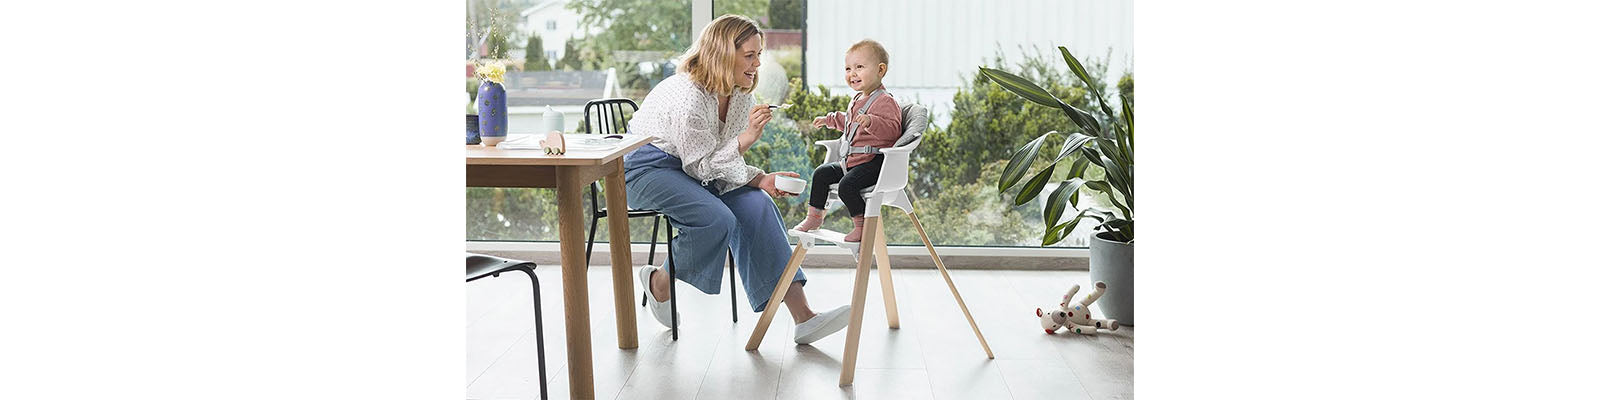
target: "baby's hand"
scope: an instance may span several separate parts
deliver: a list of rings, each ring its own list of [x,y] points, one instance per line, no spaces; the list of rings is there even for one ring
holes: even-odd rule
[[[812,127],[816,128],[825,126],[824,125],[824,121],[826,117],[817,117],[813,120],[812,125]]]
[[[867,114],[863,114],[856,117],[855,120],[859,125],[859,127],[863,129],[867,128],[870,124],[871,120]]]

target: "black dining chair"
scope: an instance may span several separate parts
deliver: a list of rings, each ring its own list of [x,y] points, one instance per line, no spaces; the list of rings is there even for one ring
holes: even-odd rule
[[[673,227],[668,219],[668,235],[667,248],[668,252],[667,269],[669,276],[669,282],[673,282],[669,287],[669,302],[671,309],[671,328],[673,340],[678,340],[678,322],[676,308],[676,301],[678,297],[676,293],[675,263],[671,246],[671,240],[673,236]],[[734,323],[738,323],[737,312],[736,265],[730,248],[728,254],[729,273],[728,278],[730,289],[730,299],[732,319]],[[647,295],[644,301],[648,301]]]
[[[627,119],[623,113],[623,107],[628,106],[630,114],[639,108],[632,100],[624,98],[595,99],[586,103],[584,109],[583,132],[591,134],[609,135],[629,132]],[[592,182],[589,191],[592,213],[585,255],[586,267],[591,261],[598,221],[602,218],[606,218],[609,214],[608,210],[599,203],[597,193],[601,191],[598,182]],[[625,214],[628,219],[647,217],[654,218],[652,230],[651,243],[647,264],[654,265],[655,250],[662,216],[657,210],[638,210],[629,208]]]
[[[586,103],[583,124],[585,133],[606,135],[624,133],[629,133],[627,116],[625,116],[623,106],[627,107],[630,113],[638,110],[637,104],[626,98],[595,99]],[[598,183],[591,183],[590,192],[592,214],[585,257],[587,266],[591,259],[598,220],[609,215],[608,210],[602,207],[597,196],[599,189]],[[664,215],[654,210],[638,210],[630,208],[627,212],[627,218],[650,217],[654,218],[652,229],[651,242],[647,264],[654,265],[654,260],[659,230]],[[737,322],[736,272],[730,248],[729,253],[729,275],[733,322]],[[675,267],[671,257],[671,240],[674,231],[669,218],[667,224],[669,258],[667,264],[669,278],[675,283]],[[675,284],[670,286],[671,306],[673,311],[672,332],[675,341],[678,337]]]
[[[538,266],[534,262],[507,259],[499,257],[478,254],[466,253],[466,283],[486,277],[492,276],[497,277],[504,272],[519,270],[525,272],[529,277],[532,283],[535,324],[538,372],[540,385],[540,399],[548,399],[544,339],[542,323],[542,309],[539,282],[533,270]]]

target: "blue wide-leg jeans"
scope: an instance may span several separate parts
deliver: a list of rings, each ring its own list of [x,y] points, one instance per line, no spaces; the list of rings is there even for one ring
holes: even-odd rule
[[[681,160],[652,145],[647,145],[626,155],[623,160],[629,208],[661,211],[678,231],[671,245],[677,278],[708,294],[720,294],[727,250],[731,248],[738,274],[742,279],[748,301],[755,312],[763,312],[792,253],[781,217],[771,197],[757,188],[746,186],[718,195],[714,185],[702,185],[683,171]],[[797,272],[794,281],[804,285],[806,278],[803,270]]]

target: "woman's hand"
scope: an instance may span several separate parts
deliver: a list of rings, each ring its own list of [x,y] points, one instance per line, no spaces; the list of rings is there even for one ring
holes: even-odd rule
[[[764,126],[772,119],[772,112],[768,105],[762,104],[757,104],[751,110],[748,115],[748,124],[746,130],[738,137],[740,153],[745,152],[748,148],[762,136]]]
[[[748,118],[749,123],[746,129],[746,133],[752,133],[758,137],[766,124],[772,119],[772,111],[767,104],[757,104],[750,110]]]
[[[756,179],[756,187],[762,190],[772,197],[777,198],[789,197],[799,195],[794,193],[790,193],[777,189],[775,185],[776,177],[781,175],[790,177],[799,178],[799,174],[795,172],[783,171],[764,174]]]

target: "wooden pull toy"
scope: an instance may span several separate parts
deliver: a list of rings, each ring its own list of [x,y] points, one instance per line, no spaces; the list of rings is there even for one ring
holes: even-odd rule
[[[563,155],[565,152],[565,148],[564,137],[561,131],[551,131],[547,133],[546,138],[540,141],[541,146],[547,155]]]
[[[1041,325],[1047,334],[1055,334],[1058,329],[1065,327],[1070,332],[1088,335],[1096,333],[1101,330],[1117,330],[1121,325],[1115,320],[1093,319],[1090,314],[1089,306],[1102,296],[1108,286],[1103,282],[1094,282],[1094,288],[1082,301],[1074,303],[1071,298],[1079,291],[1079,285],[1074,284],[1063,297],[1059,309],[1044,313],[1041,308],[1036,308],[1036,314],[1040,319]]]

